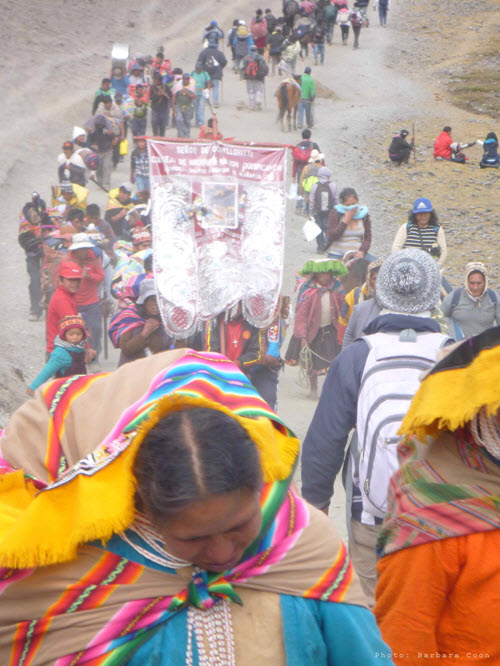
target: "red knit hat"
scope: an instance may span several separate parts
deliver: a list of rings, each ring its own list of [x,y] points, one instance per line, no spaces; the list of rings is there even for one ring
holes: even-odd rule
[[[69,315],[64,317],[59,323],[59,335],[61,339],[65,339],[66,331],[72,328],[80,328],[83,333],[83,340],[87,339],[88,335],[85,327],[85,323],[82,317],[78,315]]]

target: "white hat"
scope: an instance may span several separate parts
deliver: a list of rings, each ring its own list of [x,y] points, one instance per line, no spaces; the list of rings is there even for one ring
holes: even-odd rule
[[[240,20],[239,23],[239,25],[246,25],[246,22],[244,20]]]
[[[315,149],[313,149],[310,154],[309,163],[312,163],[316,161],[323,160],[324,158],[324,154]]]
[[[92,243],[88,234],[84,232],[80,232],[82,233],[77,233],[72,236],[72,244],[67,248],[71,251],[81,249],[91,249],[96,246]]]
[[[72,137],[73,141],[78,137],[84,135],[86,136],[86,132],[83,128],[76,126],[74,126],[73,129],[73,133]]]
[[[119,189],[123,189],[130,193],[132,193],[133,189],[133,185],[127,182],[123,182],[119,187]]]

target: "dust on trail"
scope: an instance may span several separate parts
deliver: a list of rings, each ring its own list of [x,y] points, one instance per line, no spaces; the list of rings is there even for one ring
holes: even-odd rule
[[[89,116],[92,94],[109,70],[112,43],[129,42],[132,53],[153,53],[161,43],[174,64],[191,70],[201,47],[200,38],[203,27],[215,17],[227,32],[234,17],[250,18],[258,5],[242,0],[229,6],[213,0],[197,4],[152,2],[139,11],[131,0],[89,0],[82,9],[74,3],[60,2],[56,10],[44,0],[20,0],[6,5],[1,37],[11,67],[4,75],[4,90],[8,90],[10,112],[1,116],[0,135],[5,157],[0,165],[0,191],[4,207],[0,239],[2,258],[0,273],[2,313],[0,376],[0,425],[4,424],[9,413],[26,399],[24,380],[33,378],[44,362],[44,322],[28,323],[28,295],[23,253],[17,244],[17,221],[20,208],[34,189],[48,199],[50,185],[56,181],[56,159],[63,141],[70,137],[73,124],[82,124]],[[482,138],[492,126],[491,120],[450,106],[434,88],[429,72],[439,49],[449,48],[450,41],[429,39],[413,30],[412,3],[394,1],[387,29],[379,28],[375,13],[370,9],[371,27],[361,31],[360,50],[341,46],[337,27],[333,46],[326,48],[325,66],[313,68],[313,76],[335,93],[334,99],[316,100],[314,138],[321,146],[338,187],[355,186],[373,219],[374,254],[388,255],[398,223],[404,221],[410,202],[419,195],[428,195],[445,215],[441,216],[448,237],[451,275],[457,276],[469,253],[470,229],[461,227],[463,210],[457,210],[456,197],[471,194],[462,206],[497,197],[499,181],[469,164],[459,172],[448,164],[435,163],[430,153],[433,140],[444,124],[451,124],[459,138]],[[266,81],[266,109],[260,113],[247,112],[245,84],[227,68],[223,86],[223,102],[218,114],[222,134],[242,140],[298,142],[300,132],[282,133],[275,123],[277,76]],[[279,413],[301,439],[305,434],[316,404],[305,399],[307,390],[297,384],[298,370],[287,368],[280,378]],[[293,294],[294,273],[314,252],[314,244],[305,243],[301,229],[304,219],[294,215],[291,204],[288,211],[283,292]],[[390,139],[394,131],[414,123],[417,128],[417,161],[398,171],[384,164]],[[495,223],[493,200],[481,224],[487,241]],[[128,179],[128,163],[123,163],[113,175],[114,185]],[[104,205],[106,196],[91,184],[90,201]],[[495,245],[489,242],[487,251],[498,266],[498,229],[496,225]],[[418,11],[433,11],[436,2],[421,0]],[[480,2],[488,11],[498,5],[498,1]],[[340,516],[342,501],[335,499],[335,513]],[[37,29],[25,18],[36,14]],[[112,369],[117,361],[114,357],[105,368]],[[481,152],[475,147],[474,154],[478,161]],[[270,3],[277,10],[281,2]],[[311,55],[304,65],[313,63]]]

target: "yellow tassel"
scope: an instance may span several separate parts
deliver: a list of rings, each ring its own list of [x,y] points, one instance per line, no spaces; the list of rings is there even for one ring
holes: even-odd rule
[[[275,428],[267,418],[251,419],[237,415],[221,405],[196,396],[175,395],[163,397],[135,432],[130,433],[130,441],[126,449],[109,464],[90,476],[81,474],[64,484],[36,494],[33,484],[25,479],[22,471],[0,476],[0,510],[4,509],[0,522],[0,566],[22,568],[59,563],[76,558],[78,546],[96,540],[105,540],[129,527],[134,520],[135,512],[134,499],[136,483],[133,473],[135,457],[147,433],[168,413],[192,407],[206,407],[224,412],[236,420],[247,432],[258,448],[265,482],[287,479],[290,474],[299,451],[299,443],[296,438],[285,435]]]
[[[425,441],[427,436],[435,437],[437,433],[445,430],[454,431],[473,419],[482,407],[486,406],[489,414],[495,414],[500,408],[500,346],[480,352],[470,365],[463,368],[453,368],[428,375],[423,381],[411,404],[408,412],[402,423],[399,433],[403,435],[414,435],[421,441]]]

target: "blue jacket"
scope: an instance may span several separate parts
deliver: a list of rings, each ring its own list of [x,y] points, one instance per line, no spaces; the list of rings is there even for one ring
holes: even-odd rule
[[[70,352],[63,347],[56,345],[50,355],[46,364],[35,379],[30,385],[29,388],[34,391],[35,390],[44,383],[56,375],[57,372],[68,369],[72,363],[72,356]],[[84,350],[75,346],[71,348],[73,352],[79,352],[84,353]]]
[[[383,641],[372,613],[363,607],[341,603],[332,603],[280,594],[280,604],[284,644],[287,666],[345,666],[349,664],[359,666],[392,665],[391,650]],[[127,662],[127,666],[142,666],[146,664],[155,664],[169,666],[183,666],[186,662],[187,628],[187,612],[180,612],[158,630]],[[199,665],[199,654],[194,640],[193,661],[195,666]]]
[[[329,504],[333,493],[334,481],[344,462],[345,450],[350,431],[356,426],[358,396],[365,365],[370,349],[362,338],[355,341],[334,359],[327,374],[319,402],[303,443],[301,463],[302,469],[302,494],[305,499],[315,506],[322,509]],[[368,335],[379,332],[396,332],[411,328],[417,332],[440,332],[440,325],[430,318],[399,314],[383,314],[374,319],[363,332]],[[359,490],[355,489],[355,495],[360,497]]]

